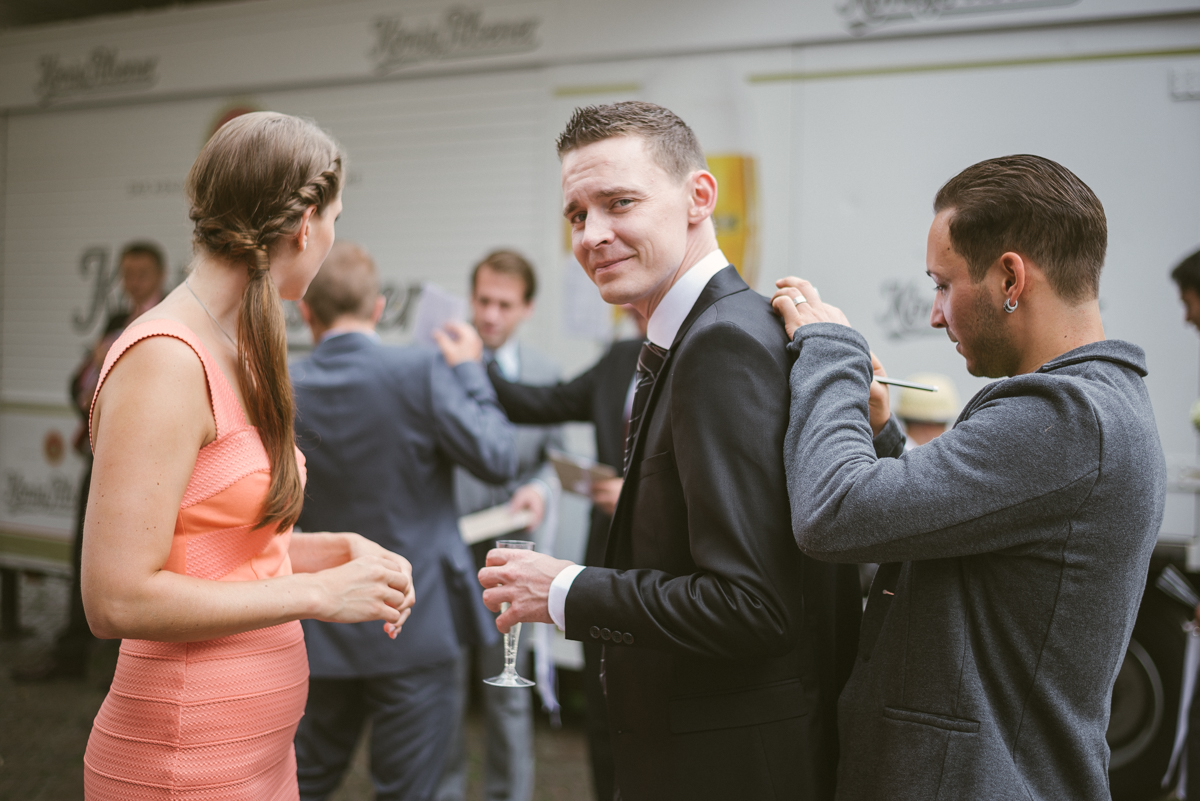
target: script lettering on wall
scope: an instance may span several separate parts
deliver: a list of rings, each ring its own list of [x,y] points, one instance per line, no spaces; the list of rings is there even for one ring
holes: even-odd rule
[[[115,48],[96,47],[88,56],[77,61],[66,61],[56,54],[42,56],[38,63],[40,76],[34,90],[44,105],[58,99],[123,91],[150,89],[158,80],[158,57],[121,58]]]
[[[120,302],[120,264],[110,256],[110,248],[96,246],[85,249],[80,259],[79,268],[80,275],[91,282],[88,304],[86,311],[75,310],[72,320],[73,329],[80,334],[85,334],[91,331],[98,323],[107,320],[112,313],[118,310]]]
[[[845,18],[851,31],[855,33],[863,33],[885,25],[967,15],[1020,11],[1064,7],[1078,4],[1081,0],[843,0],[836,5],[837,12]]]
[[[414,22],[398,16],[381,17],[374,21],[375,45],[368,53],[377,73],[385,74],[410,65],[427,62],[469,57],[506,54],[533,51],[540,43],[535,34],[542,20],[535,17],[496,20],[484,17],[482,9],[453,8],[438,21]]]
[[[75,485],[69,478],[60,474],[53,474],[43,480],[35,479],[11,469],[6,475],[4,494],[5,509],[8,514],[20,515],[33,513],[54,516],[72,516],[76,504]]]
[[[885,301],[884,309],[877,317],[877,321],[890,339],[900,340],[931,335],[944,336],[941,330],[930,327],[930,318],[933,302],[933,294],[929,285],[916,281],[900,281],[895,280],[883,282],[880,292]]]

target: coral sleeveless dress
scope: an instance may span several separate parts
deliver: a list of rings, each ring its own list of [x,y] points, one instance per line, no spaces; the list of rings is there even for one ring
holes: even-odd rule
[[[298,799],[293,738],[307,698],[308,664],[300,622],[293,622],[212,640],[186,643],[123,640],[112,686],[96,718],[85,755],[85,796],[90,801],[134,801],[166,799],[193,801],[269,801]],[[255,428],[248,424],[236,396],[217,364],[190,329],[175,321],[151,320],[128,328],[110,350],[101,373],[99,387],[127,348],[150,336],[172,336],[190,345],[204,366],[217,432],[217,439],[200,450],[179,510],[166,570],[214,581],[246,581],[292,574],[288,553],[291,531],[276,534],[273,526],[255,528],[270,481],[268,457]]]

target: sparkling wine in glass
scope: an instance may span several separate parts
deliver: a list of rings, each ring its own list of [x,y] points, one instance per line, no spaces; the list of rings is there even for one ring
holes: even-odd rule
[[[487,684],[499,687],[529,687],[534,686],[535,682],[519,676],[516,670],[516,661],[521,624],[517,623],[511,627],[508,633],[504,634],[504,667],[502,673],[494,677],[483,680]],[[533,550],[535,545],[532,541],[514,540],[498,540],[496,547],[510,549]],[[502,603],[502,612],[509,608],[509,603]]]

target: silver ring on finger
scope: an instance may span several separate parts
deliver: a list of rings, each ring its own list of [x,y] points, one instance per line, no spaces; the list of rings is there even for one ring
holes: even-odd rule
[[[808,302],[806,298],[802,294],[798,294],[793,300],[794,304],[798,306]]]

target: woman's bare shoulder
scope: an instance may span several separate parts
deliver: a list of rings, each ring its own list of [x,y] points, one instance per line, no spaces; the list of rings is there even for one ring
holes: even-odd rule
[[[181,339],[168,335],[151,335],[132,343],[113,365],[98,394],[92,420],[94,437],[104,420],[110,425],[116,417],[137,420],[139,426],[154,427],[161,425],[195,425],[204,441],[212,440],[215,433],[204,366],[195,350]]]

